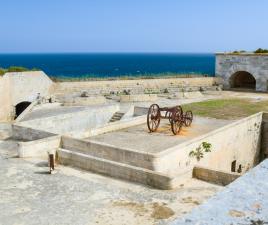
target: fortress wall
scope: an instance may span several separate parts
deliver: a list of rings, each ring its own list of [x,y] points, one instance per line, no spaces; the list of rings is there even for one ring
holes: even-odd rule
[[[256,82],[256,91],[268,91],[268,54],[225,54],[217,53],[216,56],[216,77],[220,77],[224,79],[223,80],[224,88],[230,88],[231,86],[230,82],[231,76],[237,72],[244,71],[249,73],[255,78]]]
[[[231,163],[236,160],[236,171],[241,163],[243,173],[253,167],[259,162],[259,158],[261,143],[261,126],[263,113],[261,112],[232,123],[209,133],[178,145],[158,154],[156,160],[156,170],[167,174],[176,172],[177,171],[191,171],[194,166],[200,166],[209,167],[213,169],[220,170],[227,172],[231,172]],[[211,144],[211,152],[204,153],[204,157],[199,161],[194,157],[190,157],[189,153],[192,151],[196,151],[203,141]]]
[[[51,94],[53,83],[51,80],[44,72],[40,71],[31,71],[27,72],[18,72],[6,73],[5,76],[7,76],[10,81],[10,85],[11,99],[12,105],[14,106],[19,103],[24,101],[28,101],[31,102],[35,100],[38,95],[39,92],[41,96],[47,96]]]
[[[166,88],[191,87],[209,87],[217,84],[221,84],[221,78],[209,77],[200,77],[196,78],[174,78],[152,79],[118,80],[89,81],[73,82],[57,82],[55,85],[55,94],[61,94],[65,93],[66,94],[76,92],[80,92],[86,90],[91,94],[108,94],[112,91],[117,92],[117,91],[130,90],[134,93],[144,93],[144,90],[147,89],[158,92]]]
[[[0,77],[0,102],[1,106],[0,113],[0,121],[10,121],[14,118],[15,112],[15,107],[18,103],[26,101],[31,102],[35,100],[39,92],[41,96],[46,96],[50,95],[53,89],[53,83],[50,79],[44,72],[40,71],[30,71],[28,72],[18,72],[6,73],[4,76]]]
[[[1,104],[0,111],[0,121],[10,121],[12,116],[11,98],[10,87],[10,85],[8,77],[4,76],[2,77],[0,77],[0,106]]]
[[[89,136],[90,129],[100,127],[108,123],[108,122],[116,111],[119,111],[119,105],[115,104],[113,105],[109,105],[101,106],[84,110],[78,112],[68,113],[62,113],[52,116],[25,121],[17,123],[18,125],[48,132],[52,132],[56,134],[63,134],[70,135],[74,137],[83,137]]]

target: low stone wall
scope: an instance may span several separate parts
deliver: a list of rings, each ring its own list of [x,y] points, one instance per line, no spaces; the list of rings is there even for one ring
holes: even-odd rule
[[[136,94],[134,95],[121,95],[120,98],[120,102],[134,102],[151,101],[156,101],[158,98],[156,94]]]
[[[89,109],[77,112],[61,114],[44,118],[37,119],[20,122],[19,125],[23,126],[55,133],[56,134],[65,134],[70,135],[76,137],[86,137],[89,135],[90,129],[100,127],[108,123],[112,116],[115,112],[119,111],[119,105],[104,105],[106,106],[93,107]]]
[[[106,98],[102,96],[92,96],[90,97],[81,97],[65,98],[63,101],[64,106],[85,106],[94,105],[105,104],[106,102]]]
[[[254,166],[259,162],[259,158],[261,139],[261,133],[262,113],[259,113],[232,123],[223,127],[208,133],[207,134],[193,139],[159,153],[155,157],[155,170],[167,174],[173,174],[179,171],[183,171],[187,172],[192,170],[194,166],[208,166],[216,170],[221,170],[227,172],[231,172],[231,165],[235,160],[236,168],[236,172],[241,164],[241,172],[244,173]],[[197,151],[197,149],[203,142],[211,143],[211,152],[204,153],[204,157],[199,161],[194,157],[190,157],[190,151]]]
[[[12,127],[11,123],[0,123],[0,139],[4,139],[9,137],[12,136]]]
[[[206,167],[194,167],[193,172],[193,177],[207,182],[216,184],[221,185],[227,185],[231,183],[235,180],[240,177],[240,174],[236,173],[229,173],[222,171],[216,170]]]
[[[132,117],[134,118],[126,118],[126,119],[111,123],[109,123],[101,127],[91,129],[89,133],[89,137],[99,135],[105,133],[114,131],[119,130],[133,126],[139,125],[145,123],[146,119],[146,115],[141,115],[143,116]]]
[[[179,88],[185,87],[190,88],[199,87],[196,89],[200,89],[200,87],[209,87],[215,85],[221,84],[222,81],[221,78],[209,77],[200,77],[196,78],[177,78],[155,79],[146,79],[124,80],[120,80],[92,81],[70,82],[61,82],[55,83],[55,94],[63,94],[85,91],[91,95],[96,95],[102,94],[104,95],[114,93],[122,93],[126,91],[132,94],[145,94],[161,93],[166,91],[171,92],[175,92],[179,90]]]
[[[56,151],[56,149],[60,147],[61,139],[61,137],[57,135],[58,136],[54,136],[41,139],[27,142],[18,142],[18,147],[17,152],[18,150],[18,155],[20,158],[33,157],[46,158],[46,160],[48,156],[48,152],[55,151]]]
[[[136,116],[147,115],[148,111],[148,107],[143,107],[135,106],[134,111],[134,116]]]
[[[15,139],[27,141],[31,141],[45,138],[50,137],[55,135],[55,134],[48,132],[35,129],[29,128],[30,127],[25,127],[17,125],[12,125],[12,137]]]
[[[203,204],[195,208],[188,214],[181,218],[176,219],[168,224],[175,225],[195,225],[199,224],[206,225],[235,224],[239,224],[244,225],[249,224],[253,225],[262,224],[267,224],[268,220],[268,181],[268,160],[266,160],[244,175],[236,180]]]

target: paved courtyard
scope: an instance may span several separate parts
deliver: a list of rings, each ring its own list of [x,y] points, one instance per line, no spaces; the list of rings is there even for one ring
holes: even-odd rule
[[[45,160],[37,159],[29,159],[25,160],[17,158],[14,149],[15,142],[0,141],[0,225],[68,225],[80,225],[99,224],[112,225],[125,224],[129,225],[144,224],[152,224],[165,223],[172,220],[176,217],[185,215],[198,205],[202,203],[219,191],[222,187],[200,181],[193,179],[187,182],[178,189],[170,191],[164,191],[153,189],[149,187],[114,179],[102,176],[88,172],[62,166],[57,167],[57,173],[53,175],[47,174],[48,168]]]

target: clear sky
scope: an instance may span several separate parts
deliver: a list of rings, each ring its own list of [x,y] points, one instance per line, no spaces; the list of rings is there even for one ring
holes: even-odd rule
[[[268,49],[268,0],[0,0],[0,53],[11,52],[209,52],[235,50],[239,49],[252,50],[260,47]]]

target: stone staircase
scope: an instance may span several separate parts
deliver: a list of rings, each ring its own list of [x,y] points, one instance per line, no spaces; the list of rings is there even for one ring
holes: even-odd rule
[[[109,122],[115,122],[121,120],[121,119],[124,115],[124,113],[122,112],[115,112]]]
[[[182,181],[182,178],[185,178],[183,174],[170,175],[160,172],[154,170],[154,158],[155,156],[146,152],[139,152],[129,149],[124,149],[106,144],[85,140],[77,139],[69,137],[63,137],[61,148],[57,149],[59,163],[67,166],[71,166],[101,174],[117,178],[152,186],[161,189],[171,189],[180,185]]]

